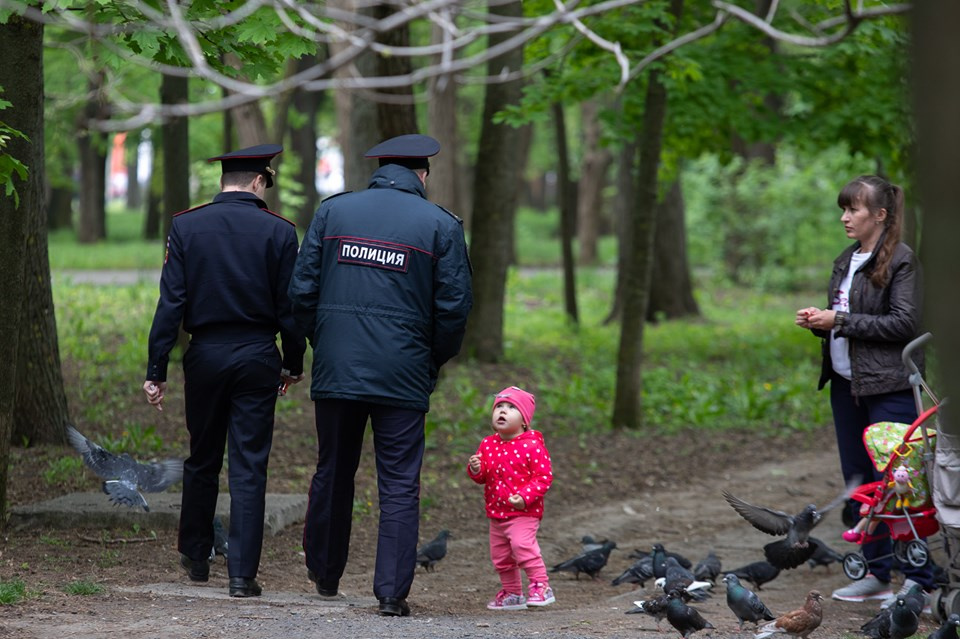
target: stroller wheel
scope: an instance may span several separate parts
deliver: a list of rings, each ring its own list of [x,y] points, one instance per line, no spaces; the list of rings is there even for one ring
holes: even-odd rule
[[[927,565],[929,558],[929,553],[926,542],[920,540],[911,540],[906,545],[905,552],[907,563],[916,568],[921,568]]]
[[[909,560],[907,552],[906,543],[898,540],[894,540],[892,546],[893,554],[897,561],[903,564],[908,564]]]
[[[846,576],[852,580],[859,580],[866,576],[867,572],[867,563],[865,558],[859,553],[847,553],[843,558],[843,569]]]
[[[942,599],[943,603],[942,605],[945,618],[952,614],[960,614],[960,591],[956,590],[948,591]]]
[[[936,621],[941,623],[947,619],[948,615],[944,613],[943,607],[945,603],[945,592],[944,588],[937,588],[930,596],[930,606],[933,616]]]

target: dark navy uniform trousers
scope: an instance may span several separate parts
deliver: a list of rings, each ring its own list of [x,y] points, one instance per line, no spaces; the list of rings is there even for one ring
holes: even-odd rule
[[[261,339],[245,343],[212,343],[195,335],[184,357],[185,397],[185,416],[191,442],[190,456],[184,462],[183,497],[178,543],[180,552],[195,560],[205,559],[209,556],[213,522],[219,489],[219,477],[227,444],[230,503],[228,573],[231,577],[253,577],[257,575],[262,545],[268,458],[271,450],[281,357],[275,341]]]
[[[377,598],[389,597],[406,598],[413,583],[418,539],[420,474],[424,449],[424,432],[425,416],[423,412],[360,401],[323,399],[315,402],[318,449],[317,469],[311,483],[303,542],[307,567],[314,575],[318,584],[325,589],[336,589],[347,564],[355,489],[354,477],[359,464],[365,428],[369,417],[374,437],[380,512],[378,542],[374,580],[374,593]]]

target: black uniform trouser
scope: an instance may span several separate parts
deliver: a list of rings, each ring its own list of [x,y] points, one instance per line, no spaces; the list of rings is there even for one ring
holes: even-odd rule
[[[190,455],[184,463],[183,494],[178,543],[180,552],[195,560],[207,559],[213,544],[213,519],[215,514],[225,446],[229,442],[228,450],[230,501],[228,569],[229,577],[256,577],[261,554],[268,459],[272,443],[275,406],[282,362],[274,341],[247,343],[197,343],[193,341],[184,357],[186,423],[190,436]]]
[[[380,511],[377,552],[373,589],[376,597],[407,597],[414,579],[419,522],[419,485],[424,446],[425,413],[419,411],[351,400],[317,400],[315,406],[318,447],[318,464],[311,483],[303,540],[307,568],[315,575],[319,586],[330,589],[336,588],[347,564],[355,489],[354,479],[361,453],[365,427],[369,417],[373,428]]]

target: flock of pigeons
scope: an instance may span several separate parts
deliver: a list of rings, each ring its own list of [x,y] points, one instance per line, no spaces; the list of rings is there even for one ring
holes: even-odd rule
[[[738,621],[738,627],[742,632],[744,623],[753,623],[757,639],[780,635],[806,639],[822,622],[822,594],[816,590],[809,591],[802,607],[778,616],[765,605],[757,593],[742,585],[741,580],[752,584],[759,591],[783,571],[795,568],[806,562],[812,567],[843,561],[841,555],[810,534],[826,513],[844,502],[851,492],[849,488],[822,509],[810,504],[794,515],[766,507],[754,505],[726,492],[722,495],[736,512],[759,531],[780,538],[764,546],[765,559],[725,571],[713,550],[695,565],[680,554],[667,551],[661,543],[654,543],[650,552],[635,550],[628,556],[635,561],[611,582],[614,586],[626,583],[644,585],[652,579],[661,593],[638,602],[625,614],[643,614],[655,618],[658,628],[664,617],[685,639],[699,630],[715,628],[690,602],[705,601],[720,576],[726,587],[726,603]],[[142,492],[159,492],[182,479],[182,460],[172,459],[142,464],[126,454],[116,455],[91,441],[72,427],[67,428],[68,439],[89,467],[104,480],[102,488],[112,503],[150,511]],[[916,634],[926,598],[918,585],[911,590],[860,627],[860,633],[871,639],[904,639]],[[585,536],[581,541],[581,553],[552,567],[549,572],[572,572],[577,580],[583,573],[596,580],[617,543]],[[446,555],[450,531],[442,529],[437,536],[418,549],[416,562],[430,573]],[[952,615],[926,639],[957,639],[960,626],[960,615]],[[219,519],[214,520],[216,542],[210,557],[227,554],[227,538]]]

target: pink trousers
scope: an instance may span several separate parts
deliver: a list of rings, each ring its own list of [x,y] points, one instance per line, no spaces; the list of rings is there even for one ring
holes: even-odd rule
[[[509,593],[523,594],[521,569],[525,572],[530,583],[548,584],[547,572],[536,536],[540,523],[540,518],[521,516],[500,520],[490,519],[490,553],[492,562],[499,575],[503,589]]]

